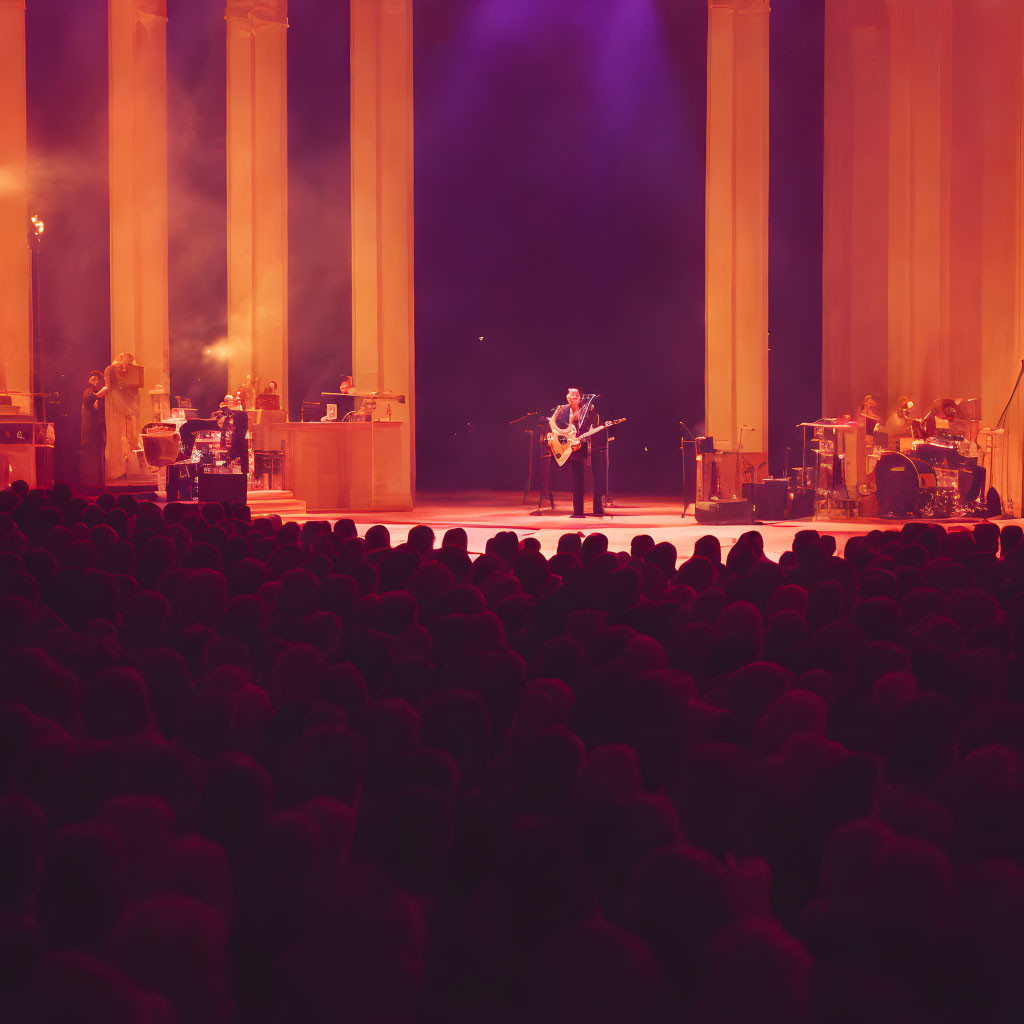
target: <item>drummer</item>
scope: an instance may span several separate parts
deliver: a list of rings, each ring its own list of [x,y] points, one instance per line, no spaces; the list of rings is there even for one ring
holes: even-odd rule
[[[887,419],[883,430],[888,436],[890,443],[897,438],[903,437],[914,436],[917,422],[912,416],[912,412],[914,405],[913,401],[906,394],[898,398],[896,408]]]
[[[962,421],[967,418],[955,400],[951,398],[935,399],[923,422],[924,435],[929,438],[949,433],[954,422]]]

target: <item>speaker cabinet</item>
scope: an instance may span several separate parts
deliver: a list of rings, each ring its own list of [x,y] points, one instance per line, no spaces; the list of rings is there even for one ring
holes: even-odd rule
[[[777,521],[785,518],[789,484],[788,479],[765,478],[754,485],[754,513],[755,519],[763,521]]]
[[[201,466],[198,481],[198,498],[199,502],[240,503],[245,503],[247,491],[245,474],[239,473],[229,473],[210,471],[213,467]]]
[[[726,525],[749,524],[753,521],[753,509],[750,501],[743,499],[713,499],[709,501],[698,501],[695,506],[695,518],[698,523],[709,525]]]

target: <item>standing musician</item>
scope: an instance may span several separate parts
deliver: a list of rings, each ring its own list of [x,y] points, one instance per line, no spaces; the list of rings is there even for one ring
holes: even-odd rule
[[[243,473],[249,474],[248,444],[246,436],[248,429],[248,417],[235,395],[226,394],[218,410],[213,415],[221,430],[221,446],[226,460],[230,461],[239,460]]]
[[[81,414],[80,484],[91,491],[102,491],[106,485],[105,464],[106,434],[104,400],[109,390],[101,371],[93,371],[89,377],[89,383],[83,394]]]
[[[573,452],[568,460],[572,471],[573,493],[573,511],[570,518],[584,518],[584,469],[588,461],[592,464],[594,478],[593,511],[594,516],[604,516],[602,501],[607,489],[607,431],[602,431],[583,442],[579,450]],[[557,427],[564,430],[571,426],[575,427],[576,434],[580,435],[600,424],[600,417],[593,403],[594,395],[583,399],[580,388],[570,386],[566,395],[566,404],[558,406],[552,418]]]

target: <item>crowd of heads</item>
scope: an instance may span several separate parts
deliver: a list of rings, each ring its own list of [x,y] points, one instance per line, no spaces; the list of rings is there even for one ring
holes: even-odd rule
[[[1021,528],[984,522],[968,530],[915,521],[849,538],[840,556],[833,538],[805,529],[776,564],[752,530],[727,550],[709,535],[681,562],[674,546],[642,535],[617,552],[602,533],[566,534],[548,559],[536,539],[502,531],[471,555],[464,530],[415,527],[396,545],[385,526],[251,519],[245,506],[168,504],[17,486],[0,494],[0,1014],[12,1022],[95,1020],[111,1024],[595,1022],[613,1024],[1016,1022],[1024,1017],[1024,669],[1020,639],[1024,562]]]

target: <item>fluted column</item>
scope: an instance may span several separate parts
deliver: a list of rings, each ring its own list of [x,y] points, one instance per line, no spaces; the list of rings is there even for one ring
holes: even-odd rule
[[[374,497],[378,507],[411,505],[415,487],[414,311],[413,118],[413,67],[412,0],[351,0],[351,125],[353,374],[356,387],[405,393],[406,405],[392,404],[392,417],[408,425],[403,431],[400,475]]]
[[[888,33],[884,0],[833,0],[825,6],[823,295],[823,414],[830,416],[856,412],[864,395],[875,394],[883,407],[889,395],[888,375],[889,113]]]
[[[950,390],[952,363],[949,342],[949,239],[951,118],[950,113],[951,35],[951,0],[936,0],[923,6],[913,0],[888,0],[890,31],[889,244],[889,392],[896,393],[912,380],[920,390],[913,397],[920,402],[929,402]]]
[[[26,84],[25,0],[0,0],[0,345],[0,391],[5,386],[12,391],[30,392],[32,377],[32,348],[30,322],[31,260],[28,242]],[[23,399],[19,402],[28,413],[32,408],[31,400]]]
[[[287,80],[287,0],[228,0],[226,9],[227,43],[228,319],[228,359],[229,387],[236,388],[248,373],[265,385],[270,380],[277,381],[284,408],[288,400],[288,227]]]
[[[740,443],[752,461],[763,459],[768,449],[768,198],[769,0],[709,0],[708,45],[706,199],[706,428],[718,448],[735,450]]]
[[[109,124],[111,356],[131,352],[145,373],[139,418],[142,425],[151,418],[152,407],[148,391],[159,384],[169,389],[168,284],[166,0],[109,0]],[[119,437],[108,436],[108,475],[123,476],[124,460]]]

